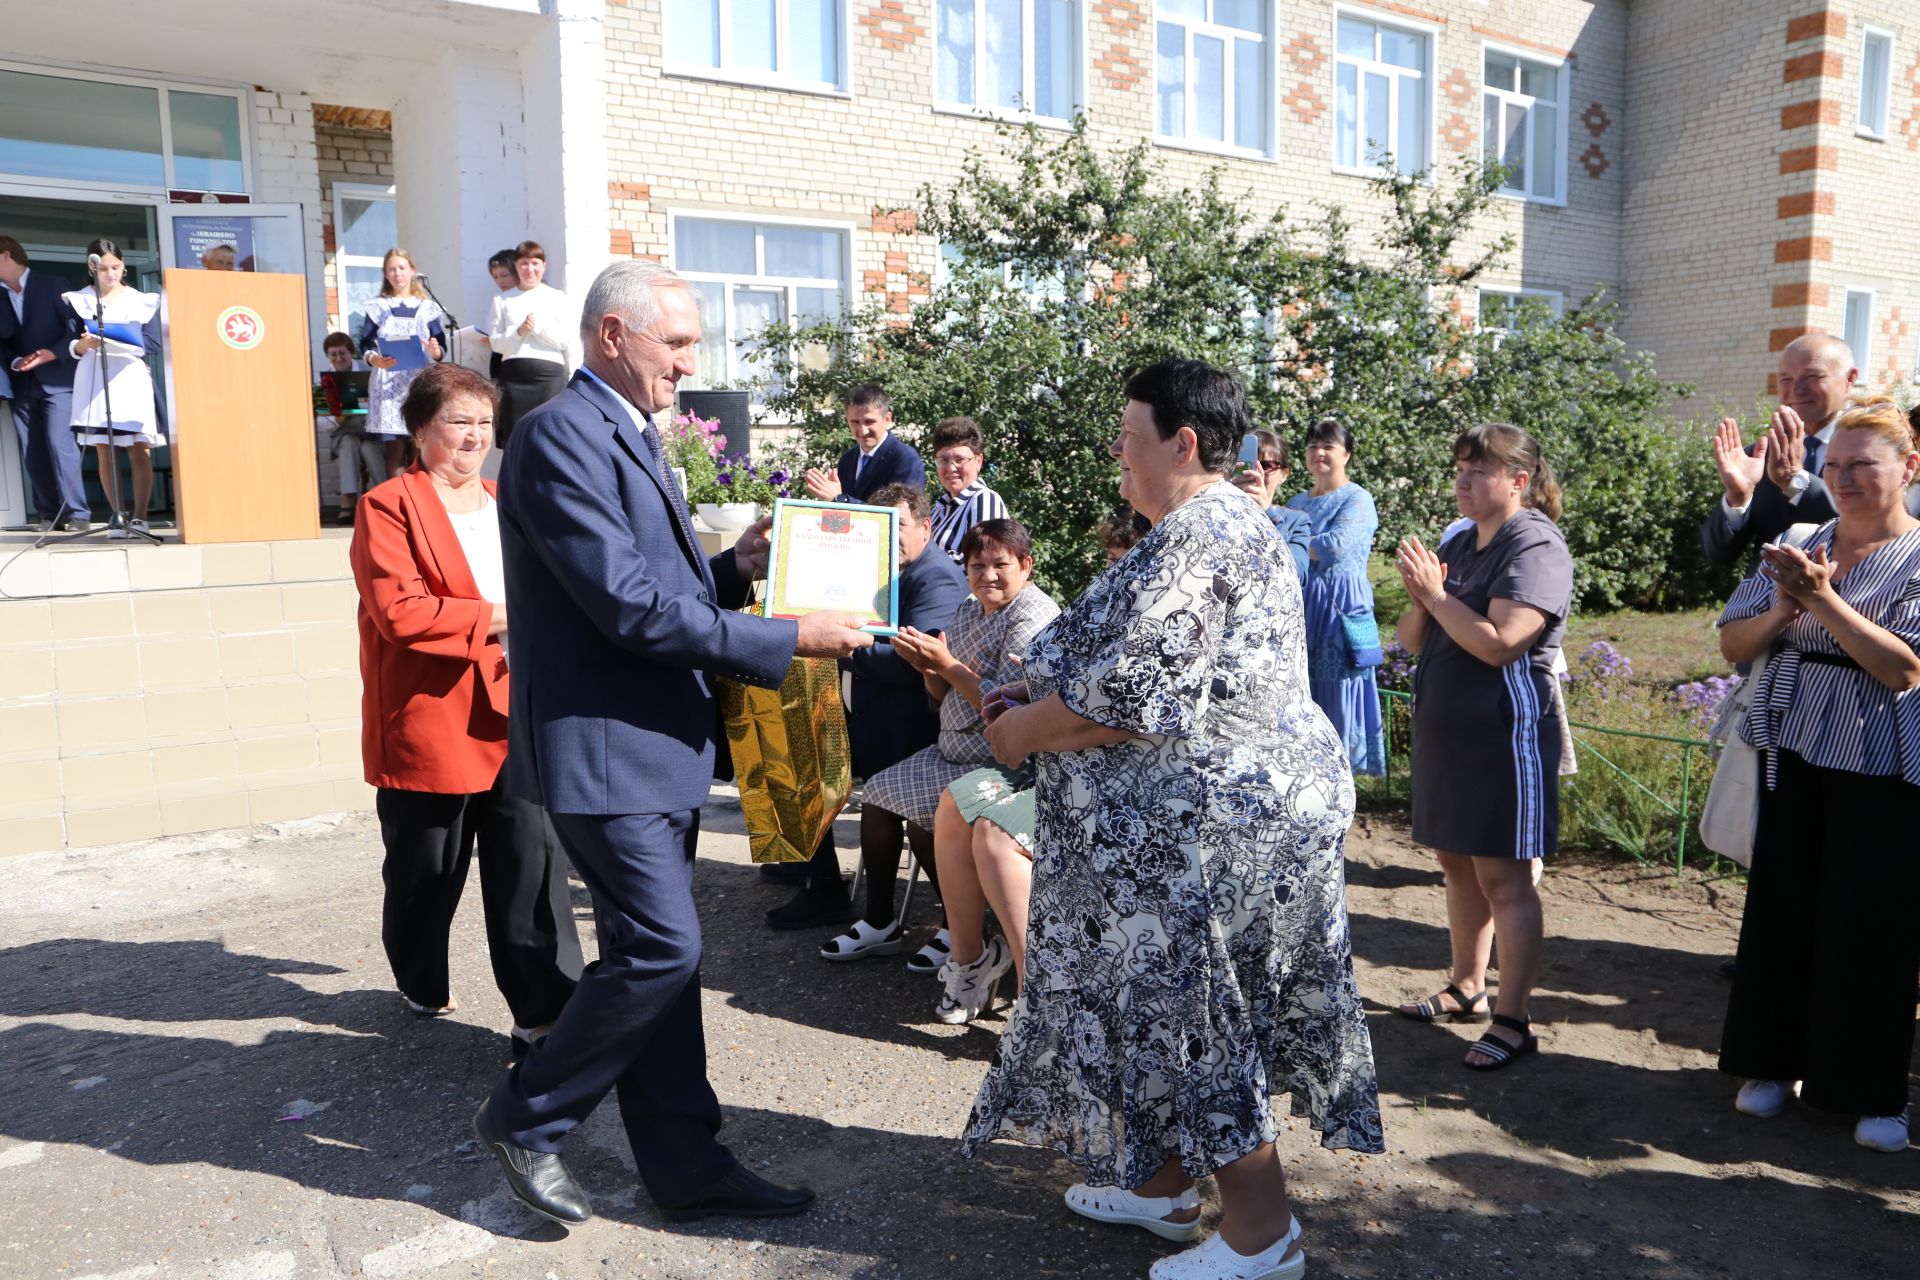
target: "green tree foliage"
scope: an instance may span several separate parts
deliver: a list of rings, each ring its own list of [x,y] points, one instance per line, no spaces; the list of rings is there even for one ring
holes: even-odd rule
[[[1537,307],[1501,336],[1457,320],[1457,298],[1513,249],[1509,236],[1462,260],[1465,233],[1495,210],[1499,173],[1463,167],[1448,184],[1382,178],[1388,213],[1364,253],[1344,212],[1332,207],[1299,224],[1224,192],[1220,169],[1193,188],[1172,185],[1145,144],[1108,156],[1095,150],[1082,125],[1067,133],[1005,129],[1002,156],[972,155],[952,188],[922,190],[918,227],[939,240],[950,268],[926,301],[904,317],[875,302],[829,321],[762,334],[776,413],[803,426],[809,453],[828,459],[846,444],[839,394],[856,380],[882,381],[910,442],[942,417],[965,413],[979,421],[987,442],[988,480],[1035,533],[1041,582],[1064,596],[1080,591],[1099,562],[1092,530],[1117,501],[1117,474],[1108,455],[1129,373],[1168,355],[1192,356],[1241,372],[1257,419],[1300,444],[1316,417],[1338,414],[1357,437],[1352,476],[1375,494],[1382,520],[1379,547],[1413,533],[1430,539],[1453,518],[1451,442],[1477,421],[1512,421],[1536,433],[1567,487],[1566,528],[1578,562],[1583,607],[1682,603],[1709,586],[1699,574],[1669,570],[1696,561],[1692,533],[1713,475],[1702,443],[1652,421],[1659,406],[1679,390],[1660,383],[1649,357],[1627,353],[1613,334],[1611,303],[1597,293],[1558,318]]]

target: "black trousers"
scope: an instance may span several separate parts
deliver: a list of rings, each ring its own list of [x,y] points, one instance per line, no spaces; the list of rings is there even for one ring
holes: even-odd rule
[[[573,864],[593,895],[600,952],[557,1024],[496,1087],[488,1104],[492,1116],[515,1144],[542,1152],[557,1151],[568,1133],[589,1115],[608,1092],[614,1090],[641,1180],[656,1204],[671,1205],[689,1198],[732,1168],[736,1160],[718,1139],[723,1114],[707,1078],[700,991],[701,931],[692,891],[699,812],[689,810],[663,814],[605,815],[553,814],[553,820]]]
[[[522,417],[560,393],[567,386],[568,376],[565,366],[539,359],[522,357],[502,360],[495,378],[501,392],[501,405],[496,415],[495,434],[498,447],[504,448],[514,428]]]
[[[1907,1106],[1909,1066],[1914,1042],[1914,982],[1920,963],[1920,929],[1912,914],[1920,893],[1920,837],[1912,821],[1920,791],[1896,777],[1875,777],[1810,765],[1794,753],[1780,752],[1777,789],[1762,792],[1749,886],[1720,1058],[1720,1069],[1745,1078],[1803,1080],[1802,1101],[1821,1109],[1857,1116],[1896,1115]]]
[[[573,992],[584,962],[568,895],[566,858],[544,808],[506,792],[503,771],[489,791],[468,795],[378,789],[376,802],[385,848],[382,939],[398,988],[410,999],[435,1008],[449,1000],[448,953],[450,929],[477,846],[485,923],[494,978],[518,1025],[537,1028],[555,1020]]]

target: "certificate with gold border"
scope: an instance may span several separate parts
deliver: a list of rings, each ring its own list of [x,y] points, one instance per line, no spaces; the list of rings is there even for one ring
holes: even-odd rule
[[[857,615],[861,629],[882,637],[896,634],[898,627],[898,571],[897,508],[780,498],[774,508],[763,617],[792,619],[823,610]]]

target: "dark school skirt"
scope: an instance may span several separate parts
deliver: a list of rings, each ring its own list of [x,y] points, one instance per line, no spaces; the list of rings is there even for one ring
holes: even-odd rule
[[[497,379],[502,395],[495,423],[495,447],[504,447],[514,427],[522,417],[560,393],[567,384],[569,375],[565,365],[533,358],[515,358],[501,360]]]
[[[1412,821],[1414,841],[1436,851],[1482,857],[1533,859],[1556,853],[1559,826],[1558,783],[1564,729],[1544,682],[1532,672],[1519,672],[1495,696],[1498,714],[1466,714],[1461,700],[1417,694],[1412,721]],[[1481,711],[1488,705],[1477,697],[1467,704]]]

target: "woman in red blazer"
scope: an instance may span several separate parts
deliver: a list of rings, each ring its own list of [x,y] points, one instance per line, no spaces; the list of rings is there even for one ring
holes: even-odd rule
[[[566,860],[544,808],[509,794],[504,785],[508,704],[507,617],[494,485],[479,474],[491,447],[497,392],[487,379],[458,365],[438,364],[422,372],[411,386],[401,413],[420,454],[418,463],[363,495],[356,517],[350,557],[361,601],[358,611],[365,777],[378,790],[376,804],[385,847],[382,939],[406,1007],[425,1017],[454,1011],[447,966],[450,927],[477,843],[485,920],[494,976],[513,1014],[515,1049],[520,1052],[557,1017],[582,969],[582,956],[568,895]]]

